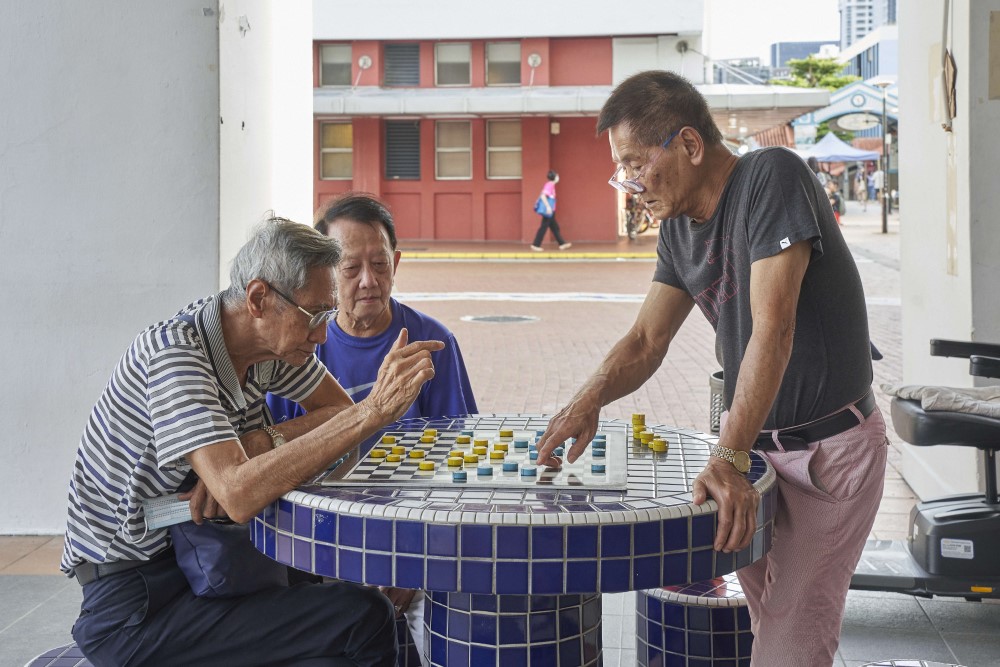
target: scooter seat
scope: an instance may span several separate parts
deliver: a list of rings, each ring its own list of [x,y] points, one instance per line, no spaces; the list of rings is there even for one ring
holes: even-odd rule
[[[919,446],[951,445],[956,446],[969,446],[996,451],[1000,449],[1000,420],[973,414],[943,411],[924,411],[918,399],[902,399],[897,397],[892,400],[891,407],[892,422],[898,435],[906,442]]]

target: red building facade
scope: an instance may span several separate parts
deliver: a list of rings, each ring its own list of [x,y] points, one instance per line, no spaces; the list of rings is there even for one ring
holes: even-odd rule
[[[532,208],[550,168],[560,173],[558,216],[566,237],[574,241],[608,241],[618,237],[618,196],[605,182],[614,170],[605,136],[595,136],[596,115],[611,89],[613,52],[611,37],[429,41],[318,41],[314,42],[315,205],[349,190],[369,191],[385,200],[393,212],[401,240],[530,241],[540,221]]]

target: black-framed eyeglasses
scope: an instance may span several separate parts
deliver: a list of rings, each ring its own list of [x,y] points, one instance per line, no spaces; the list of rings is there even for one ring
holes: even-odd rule
[[[308,326],[310,330],[314,330],[321,326],[325,326],[331,317],[335,317],[340,309],[334,308],[314,313],[307,310],[299,305],[290,297],[286,295],[272,285],[266,283],[274,292],[291,305],[295,307],[309,318]]]
[[[639,181],[649,162],[639,170],[634,178],[630,179],[618,180],[619,174],[626,168],[621,164],[613,174],[608,183],[615,189],[628,194],[641,194],[647,189]],[[680,130],[676,130],[670,134],[660,147],[666,149],[672,140],[679,134]]]

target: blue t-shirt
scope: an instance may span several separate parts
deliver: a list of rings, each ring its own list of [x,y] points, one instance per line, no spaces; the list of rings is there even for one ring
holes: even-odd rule
[[[327,341],[318,347],[316,355],[356,403],[367,397],[373,387],[380,366],[403,327],[408,328],[408,341],[439,340],[445,342],[445,349],[431,353],[436,376],[423,386],[417,398],[402,418],[431,417],[471,414],[478,411],[461,352],[454,335],[440,322],[390,298],[392,322],[386,331],[372,337],[355,337],[343,332],[334,320],[329,323]],[[275,423],[302,416],[305,412],[298,403],[273,395],[267,395],[267,402]]]

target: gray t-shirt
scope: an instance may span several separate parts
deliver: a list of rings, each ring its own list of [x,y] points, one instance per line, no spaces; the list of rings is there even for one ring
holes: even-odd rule
[[[713,217],[699,224],[684,216],[661,223],[654,280],[680,289],[691,295],[718,334],[725,377],[725,406],[731,406],[739,372],[753,327],[749,290],[751,263],[774,255],[798,241],[812,240],[813,253],[801,287],[791,357],[776,399],[764,425],[765,429],[783,428],[817,419],[861,398],[871,387],[872,374],[866,306],[858,270],[835,220],[828,198],[814,175],[797,155],[783,148],[766,148],[741,156],[731,175]]]

